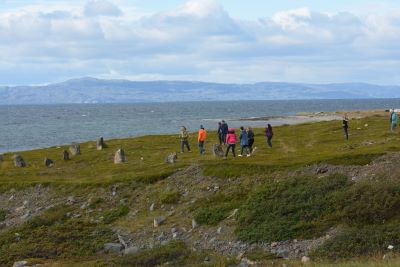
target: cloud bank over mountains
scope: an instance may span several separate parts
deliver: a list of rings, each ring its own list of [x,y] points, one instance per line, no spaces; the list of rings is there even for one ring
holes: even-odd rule
[[[315,83],[360,81],[381,84],[400,84],[400,53],[400,12],[382,14],[372,11],[367,15],[356,15],[348,12],[336,13],[320,13],[306,7],[278,12],[273,15],[250,20],[233,17],[215,0],[191,0],[173,9],[155,13],[141,13],[131,7],[105,0],[91,0],[79,6],[66,4],[54,5],[32,5],[0,12],[0,85],[33,84],[60,81],[73,77],[92,76],[103,78],[119,78],[135,80],[188,80],[241,83],[263,81],[309,82]]]

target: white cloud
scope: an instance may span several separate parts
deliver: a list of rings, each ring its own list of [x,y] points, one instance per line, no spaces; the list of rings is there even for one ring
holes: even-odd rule
[[[400,77],[392,72],[400,67],[400,53],[397,47],[400,40],[400,14],[383,15],[374,13],[363,16],[346,13],[329,14],[314,12],[307,8],[283,11],[269,17],[251,20],[242,20],[231,17],[222,6],[213,0],[192,0],[174,9],[149,15],[133,13],[131,7],[118,6],[106,1],[91,1],[79,8],[75,6],[32,6],[19,9],[0,12],[0,72],[6,74],[0,76],[0,84],[31,83],[40,83],[79,76],[89,76],[138,78],[183,79],[232,82],[249,82],[270,80],[316,82],[362,81],[381,83],[400,83]]]
[[[118,16],[122,15],[122,11],[117,6],[110,2],[106,0],[96,0],[92,1],[89,1],[86,5],[84,9],[84,14],[87,16]]]

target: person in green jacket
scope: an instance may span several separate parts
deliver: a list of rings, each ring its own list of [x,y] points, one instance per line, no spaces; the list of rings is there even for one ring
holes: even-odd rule
[[[185,126],[182,126],[181,129],[179,136],[181,144],[181,153],[184,153],[184,149],[186,145],[188,152],[192,152],[191,151],[188,139],[189,139],[189,134]]]

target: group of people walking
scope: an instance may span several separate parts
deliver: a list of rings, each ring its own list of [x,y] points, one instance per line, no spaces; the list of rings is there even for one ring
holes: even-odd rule
[[[255,139],[255,135],[251,127],[244,128],[243,125],[240,129],[239,137],[236,136],[235,129],[229,127],[225,120],[218,122],[217,134],[220,146],[226,146],[225,155],[226,159],[230,151],[231,151],[234,158],[236,157],[236,145],[239,141],[240,147],[240,151],[239,158],[245,155],[249,158],[256,148],[257,147],[253,147]],[[186,148],[188,152],[191,152],[189,141],[189,133],[184,125],[183,127],[182,125],[179,137],[181,142],[181,153],[184,153]],[[202,156],[205,152],[205,142],[207,137],[207,133],[203,125],[201,125],[198,134],[198,140],[199,151]],[[396,110],[392,109],[390,111],[390,129],[393,133],[396,130],[399,118]],[[347,113],[344,113],[342,121],[342,125],[344,132],[344,136],[347,141],[349,138],[349,118]],[[273,131],[272,126],[268,124],[265,130],[266,144],[272,148]]]
[[[225,155],[226,159],[231,150],[234,158],[236,157],[236,144],[239,140],[240,148],[240,152],[239,157],[242,157],[245,153],[248,158],[254,152],[257,147],[253,147],[255,139],[255,135],[251,127],[244,128],[244,126],[240,127],[240,131],[239,138],[236,137],[235,129],[229,128],[227,123],[223,120],[218,123],[218,128],[217,133],[220,146],[226,146]],[[181,144],[181,153],[185,153],[185,147],[188,152],[192,152],[189,143],[189,133],[184,125],[182,127],[179,136]],[[197,139],[200,153],[202,156],[205,152],[205,142],[207,137],[207,133],[202,124],[199,130]],[[272,127],[269,123],[268,126],[265,130],[265,134],[267,139],[268,146],[272,148],[272,142],[273,132]]]

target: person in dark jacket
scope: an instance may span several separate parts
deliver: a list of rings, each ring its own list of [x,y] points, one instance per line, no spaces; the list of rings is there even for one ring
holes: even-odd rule
[[[224,140],[222,132],[222,122],[218,122],[218,128],[217,133],[218,137],[220,146],[221,145],[224,143],[225,143]]]
[[[240,152],[239,157],[242,157],[243,155],[244,150],[246,150],[247,156],[248,157],[250,156],[250,152],[249,145],[248,141],[249,141],[247,132],[246,131],[242,125],[240,128],[240,130],[241,130],[239,138],[240,142],[241,150],[241,154]]]
[[[229,127],[228,129],[228,124],[223,120],[222,119],[221,125],[221,129],[222,137],[224,145],[226,145],[226,138],[228,133]]]
[[[269,124],[268,123],[266,130],[265,128],[265,133],[267,140],[267,142],[268,146],[272,148],[272,144],[273,132],[272,126]]]
[[[349,119],[347,114],[348,113],[344,114],[342,124],[342,126],[344,130],[344,135],[346,140],[348,140],[348,132],[349,124],[348,126]]]
[[[253,145],[255,140],[255,136],[253,131],[251,127],[248,127],[247,130],[248,141],[248,145],[250,150],[250,153],[252,153],[254,149],[253,150]]]

